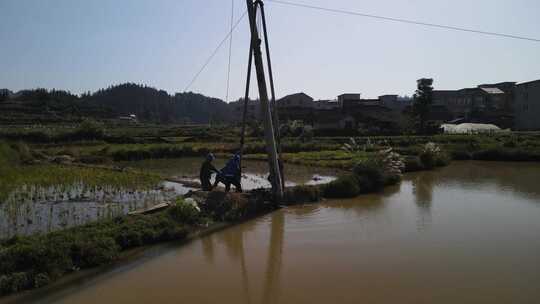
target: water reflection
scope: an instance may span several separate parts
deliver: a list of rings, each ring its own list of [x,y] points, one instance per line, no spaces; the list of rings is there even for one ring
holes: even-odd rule
[[[219,248],[220,243],[224,244],[225,249],[231,261],[238,262],[241,275],[243,295],[245,303],[252,303],[250,287],[249,273],[246,261],[246,256],[249,252],[246,253],[245,241],[246,235],[253,233],[255,228],[261,223],[255,220],[241,224],[241,229],[228,229],[217,235],[211,235],[206,237],[201,240],[204,255],[206,260],[209,264],[213,264],[215,260],[216,248]],[[269,217],[270,234],[269,239],[267,260],[263,263],[266,268],[264,278],[262,298],[262,303],[269,304],[274,303],[278,303],[280,294],[282,262],[285,228],[285,212],[276,212]]]
[[[540,164],[521,167],[510,164],[504,167],[494,163],[471,163],[458,163],[434,172],[423,172],[406,175],[401,185],[388,188],[382,193],[362,196],[354,199],[323,202],[319,204],[285,208],[263,217],[216,233],[146,263],[91,283],[79,285],[72,293],[55,298],[41,297],[39,303],[73,303],[86,304],[111,301],[130,304],[156,302],[181,303],[442,303],[535,303],[540,296],[537,285],[540,220],[538,193],[529,183],[540,179]],[[520,176],[525,176],[524,185],[517,185]]]
[[[434,193],[438,188],[443,189],[458,187],[466,191],[484,192],[486,191],[496,193],[500,195],[513,195],[531,199],[532,202],[540,203],[540,187],[538,187],[538,172],[540,172],[540,165],[537,163],[522,163],[482,162],[471,161],[467,162],[454,162],[451,166],[433,171],[421,172],[406,175],[403,184],[412,184],[412,191],[417,209],[417,227],[419,231],[423,231],[427,229],[432,225],[433,219],[433,211]]]
[[[243,225],[244,227],[240,233],[234,233],[228,229],[224,231],[216,237],[214,234],[204,237],[201,241],[202,248],[204,256],[208,264],[214,264],[217,244],[219,242],[224,244],[227,252],[230,259],[238,262],[241,275],[244,299],[245,303],[251,303],[251,294],[249,284],[248,270],[246,264],[245,235],[254,229],[256,222],[248,222]]]
[[[269,253],[267,263],[267,267],[264,285],[263,299],[262,303],[269,304],[278,303],[281,292],[280,284],[282,265],[283,246],[285,229],[285,221],[283,212],[279,212],[274,216],[272,217],[270,230],[271,236],[270,235]]]
[[[423,172],[423,174],[417,174],[411,178],[413,194],[415,199],[414,200],[417,207],[418,212],[417,221],[417,227],[420,231],[428,229],[431,225],[432,221],[432,212],[433,192],[437,181],[436,173],[432,172]]]
[[[492,162],[470,161],[454,162],[451,166],[431,172],[422,172],[406,175],[406,181],[420,176],[426,182],[426,186],[432,188],[437,184],[443,187],[459,186],[465,190],[479,191],[490,190],[503,194],[510,193],[528,198],[538,199],[540,203],[540,187],[538,187],[538,173],[540,169],[540,164],[536,163],[518,162],[514,163],[508,162]],[[421,195],[426,194],[425,198],[427,199],[427,188]]]

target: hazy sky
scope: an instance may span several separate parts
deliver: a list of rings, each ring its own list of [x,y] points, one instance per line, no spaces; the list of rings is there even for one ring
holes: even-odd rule
[[[182,91],[228,31],[230,24],[231,0],[0,0],[0,86],[14,90],[39,87],[67,89],[77,94],[125,82],[144,83],[173,93]],[[266,2],[277,93],[278,97],[302,90],[317,99],[332,98],[343,92],[360,92],[366,97],[375,97],[381,94],[413,94],[417,77],[433,77],[438,89],[455,89],[489,82],[512,81],[526,81],[540,78],[540,43],[428,28],[298,8]],[[540,0],[377,0],[289,0],[303,3],[351,10],[368,13],[540,38]],[[195,83],[190,90],[225,99],[228,48],[226,44]],[[246,17],[234,34],[231,79],[231,97],[237,98],[243,95],[248,49],[248,26]],[[235,19],[245,11],[245,0],[235,0]]]

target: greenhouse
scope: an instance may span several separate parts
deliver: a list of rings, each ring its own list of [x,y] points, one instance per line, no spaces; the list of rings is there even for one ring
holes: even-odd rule
[[[486,133],[495,133],[505,131],[493,124],[466,123],[460,124],[445,124],[441,125],[441,128],[445,134],[463,134]]]

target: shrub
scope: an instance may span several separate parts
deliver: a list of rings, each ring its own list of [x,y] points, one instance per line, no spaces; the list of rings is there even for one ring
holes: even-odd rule
[[[517,147],[517,139],[513,137],[512,137],[503,142],[503,147],[509,148],[513,148]]]
[[[451,152],[452,159],[457,160],[468,160],[472,159],[472,154],[466,151],[458,150]]]
[[[0,294],[7,294],[13,292],[11,286],[11,280],[10,276],[6,275],[1,275],[0,278]]]
[[[437,167],[441,167],[449,165],[451,161],[450,157],[445,153],[440,153],[435,159],[435,166]]]
[[[374,191],[379,190],[383,187],[385,183],[385,179],[383,171],[378,162],[374,160],[364,161],[357,164],[353,167],[353,172],[357,179],[360,189],[360,193],[366,193]]]
[[[284,197],[284,202],[292,204],[296,203],[317,202],[321,199],[321,192],[319,187],[315,186],[295,186],[297,187],[287,188]]]
[[[437,159],[441,153],[441,151],[440,147],[436,144],[432,142],[427,142],[424,146],[419,156],[423,166],[426,169],[431,169],[435,167],[437,163]]]
[[[472,158],[476,160],[502,161],[540,161],[540,152],[519,150],[518,150],[499,147],[495,148],[478,151],[472,154]]]
[[[32,282],[27,274],[23,272],[19,272],[9,275],[4,275],[0,276],[0,294],[6,294],[20,291],[32,287]]]
[[[102,265],[108,264],[117,259],[120,251],[120,247],[117,244],[114,239],[110,237],[105,237],[99,238],[91,238],[84,241],[79,244],[77,250],[79,262],[81,264],[77,265],[82,268],[87,268]]]
[[[355,175],[352,174],[348,175],[341,176],[337,179],[331,182],[323,187],[323,193],[324,197],[331,198],[348,198],[357,196],[361,190],[359,186],[359,181]]]
[[[393,184],[401,180],[402,175],[402,171],[405,166],[403,157],[399,153],[392,151],[394,150],[390,147],[377,152],[375,168],[381,170],[381,168],[384,175],[385,183]]]
[[[29,278],[29,276],[24,272],[19,272],[17,273],[13,273],[11,276],[11,287],[13,292],[15,292],[27,289],[33,286],[32,282],[33,283]]]
[[[44,272],[55,275],[59,275],[62,270],[72,268],[72,263],[69,254],[69,249],[66,244],[59,241],[40,239],[35,239],[29,238],[16,244],[12,247],[6,257],[13,263],[9,266],[11,271],[18,272],[30,270],[38,272]]]
[[[416,156],[412,156],[405,158],[405,167],[403,171],[406,172],[411,172],[420,171],[424,169],[421,160]]]
[[[60,141],[65,141],[86,140],[99,140],[105,138],[105,131],[103,125],[93,120],[85,119],[79,126],[75,131],[58,135],[54,138]]]
[[[49,276],[45,273],[38,273],[34,278],[33,286],[37,288],[39,288],[48,285],[50,282],[50,280]]]
[[[187,203],[182,200],[178,200],[172,207],[167,210],[172,219],[180,223],[196,224],[199,220],[200,216],[200,209],[193,204]]]

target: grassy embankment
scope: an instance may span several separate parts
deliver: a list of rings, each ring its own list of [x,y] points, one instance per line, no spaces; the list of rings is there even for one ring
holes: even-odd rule
[[[195,206],[180,199],[171,208],[154,214],[119,217],[47,234],[13,238],[2,242],[0,249],[0,295],[3,295],[44,286],[64,275],[84,269],[110,264],[120,259],[132,248],[173,240],[177,241],[186,240],[191,233],[203,230],[213,222],[224,221],[237,221],[274,209],[272,205],[252,201],[250,196],[238,194],[227,194],[220,192],[215,192],[210,194],[200,211]]]

